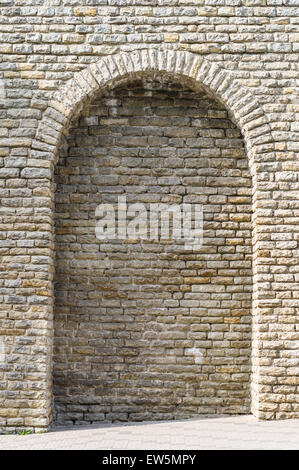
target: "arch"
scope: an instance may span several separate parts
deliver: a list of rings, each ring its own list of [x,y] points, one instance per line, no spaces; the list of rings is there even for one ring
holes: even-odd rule
[[[79,115],[83,108],[97,96],[131,79],[143,76],[167,75],[176,79],[194,89],[203,88],[225,106],[231,118],[243,134],[252,177],[253,193],[253,258],[252,262],[253,274],[253,303],[252,307],[253,323],[252,353],[253,363],[251,384],[252,398],[252,412],[257,416],[264,416],[260,404],[260,384],[262,372],[260,360],[259,311],[263,308],[262,283],[259,277],[259,257],[260,238],[258,228],[263,216],[258,187],[258,175],[264,171],[262,167],[264,161],[270,162],[273,158],[274,142],[267,118],[260,104],[247,88],[241,84],[232,72],[223,69],[208,59],[190,52],[146,48],[132,52],[121,52],[112,56],[102,58],[82,71],[75,73],[74,77],[60,87],[54,94],[39,123],[31,148],[32,164],[39,168],[39,160],[43,161],[44,173],[51,181],[53,174],[54,166],[58,158],[60,138],[67,129],[72,119]],[[49,329],[53,332],[53,291],[49,304]],[[51,242],[52,259],[49,263],[48,277],[52,280],[54,250]],[[51,240],[55,234],[53,230],[54,222],[53,213],[50,208]],[[53,197],[53,191],[49,196],[49,208]],[[47,358],[51,369],[51,357]]]
[[[54,165],[57,158],[57,151],[59,140],[63,130],[67,128],[69,123],[96,94],[111,89],[130,78],[144,74],[157,73],[168,74],[179,79],[182,83],[187,82],[193,89],[202,86],[222,103],[227,109],[232,119],[241,131],[244,137],[247,149],[250,170],[253,178],[256,174],[257,154],[272,150],[273,138],[271,134],[271,129],[264,112],[257,100],[245,87],[241,85],[232,72],[222,69],[218,65],[203,57],[190,52],[156,49],[142,49],[129,53],[123,52],[100,59],[99,61],[88,66],[85,70],[75,73],[73,78],[57,90],[44,113],[37,129],[36,136],[32,143],[32,148],[35,152],[34,158],[48,158]],[[44,152],[39,156],[39,151]]]

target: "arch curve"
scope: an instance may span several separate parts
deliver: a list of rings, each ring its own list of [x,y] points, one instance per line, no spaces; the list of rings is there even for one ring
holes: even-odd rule
[[[70,121],[79,114],[85,105],[92,100],[95,95],[102,93],[130,79],[144,74],[155,73],[166,74],[179,79],[193,88],[203,87],[223,104],[230,114],[232,119],[242,132],[246,144],[251,174],[255,177],[256,171],[257,154],[272,150],[273,140],[269,124],[262,108],[255,97],[235,78],[233,73],[223,69],[208,59],[190,52],[158,49],[142,49],[129,53],[123,52],[101,59],[97,62],[90,65],[82,71],[75,73],[74,77],[60,87],[55,93],[40,121],[32,147],[35,152],[35,158],[48,158],[54,165],[57,159],[57,151],[60,138]],[[40,150],[43,155],[38,155]]]

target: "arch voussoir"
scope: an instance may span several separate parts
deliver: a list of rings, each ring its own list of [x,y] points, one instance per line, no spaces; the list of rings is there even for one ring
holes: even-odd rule
[[[270,127],[266,118],[264,114],[262,114],[260,109],[258,108],[253,109],[255,110],[245,113],[240,116],[240,122],[241,122],[244,129],[249,131],[249,130],[259,126],[261,125],[268,124],[269,129],[270,131]],[[242,112],[243,110],[245,108],[242,108]]]
[[[106,58],[106,65],[109,71],[110,75],[110,80],[112,80],[118,77],[119,77],[119,71],[116,64],[114,59],[113,56]]]
[[[212,63],[208,59],[190,52],[156,48],[152,49],[145,48],[128,53],[120,53],[113,56],[101,58],[98,62],[92,64],[82,71],[76,73],[72,79],[55,92],[51,101],[37,129],[36,139],[55,146],[59,140],[59,136],[70,120],[79,113],[84,105],[98,93],[103,92],[129,77],[142,73],[159,72],[188,79],[196,86],[202,86],[209,91],[215,94],[218,99],[226,106],[232,117],[243,133],[252,158],[255,153],[268,151],[262,146],[272,142],[271,130],[264,113],[254,96],[243,86],[237,81],[232,72],[222,69],[216,63]]]
[[[124,60],[124,56],[120,56],[118,62],[117,60],[116,64],[118,71],[119,76],[123,76],[123,77],[127,76],[129,72],[128,71],[128,66],[127,61]]]
[[[156,70],[162,71],[166,71],[167,69],[167,56],[166,51],[162,50],[158,50],[157,61],[158,59],[158,69]]]
[[[143,49],[142,51],[141,49],[140,57],[142,69],[142,71],[146,72],[152,70],[150,62],[149,52],[147,49]]]
[[[218,68],[211,81],[209,87],[210,85],[210,89],[212,90],[218,95],[217,91],[220,84],[224,82],[226,80],[227,76],[226,72],[218,67]]]
[[[158,51],[157,49],[153,49],[149,51],[149,61],[151,69],[152,70],[159,70],[159,56]]]
[[[97,82],[96,82],[91,73],[88,69],[81,72],[76,73],[74,76],[74,80],[76,83],[87,96],[91,98],[95,90],[96,91],[98,87],[98,86]]]
[[[209,69],[205,77],[204,78],[204,82],[207,87],[210,87],[210,85],[212,81],[215,77],[216,76],[218,71],[219,71],[219,67],[215,64],[213,63],[212,65],[208,64]]]
[[[138,50],[132,53],[133,71],[134,73],[141,72],[142,70],[142,64],[140,55],[140,51]]]
[[[95,89],[99,90],[103,87],[106,82],[106,80],[101,70],[101,66],[100,68],[101,63],[94,63],[89,66],[89,70],[92,76],[97,84],[97,88]]]
[[[58,138],[59,138],[60,132],[51,128],[45,121],[45,126],[40,128],[36,134],[36,138],[41,140],[47,143],[51,144],[55,146]]]
[[[205,60],[203,60],[199,67],[199,68],[195,77],[195,80],[199,83],[201,83],[207,86],[207,81],[206,83],[207,78],[210,68],[210,64]]]
[[[122,54],[124,55],[120,55],[119,57],[122,61],[127,72],[127,74],[133,73],[134,71],[134,64],[132,58],[130,54]]]
[[[104,59],[104,57],[98,64],[98,69],[102,77],[102,81],[105,83],[109,82],[110,81],[112,77],[111,76],[110,70],[108,66],[108,59]]]

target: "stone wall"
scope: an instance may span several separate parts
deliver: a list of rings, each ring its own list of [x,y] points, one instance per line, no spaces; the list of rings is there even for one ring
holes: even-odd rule
[[[53,282],[55,252],[54,239],[54,167],[61,147],[60,136],[68,132],[69,124],[95,97],[131,80],[147,75],[163,74],[196,91],[204,89],[221,102],[243,135],[252,179],[252,258],[253,278],[252,309],[252,338],[251,411],[261,419],[296,418],[299,412],[298,381],[299,358],[298,347],[298,317],[299,297],[298,274],[298,156],[299,145],[298,118],[298,0],[82,0],[3,0],[0,4],[0,121],[0,195],[1,199],[0,266],[0,428],[7,431],[23,428],[45,429],[52,423],[52,362],[54,289]]]
[[[82,113],[78,124],[71,123],[69,136],[57,166],[56,181],[56,248],[55,307],[54,396],[58,422],[65,423],[108,420],[176,419],[204,414],[245,413],[250,411],[251,291],[251,178],[240,132],[228,117],[225,109],[204,92],[194,92],[163,80],[154,82],[139,80],[96,100]],[[199,251],[192,252],[174,240],[110,240],[100,243],[95,234],[95,211],[99,203],[113,203],[116,207],[119,194],[126,194],[127,204],[144,203],[148,209],[150,203],[201,203],[204,210],[204,242]]]

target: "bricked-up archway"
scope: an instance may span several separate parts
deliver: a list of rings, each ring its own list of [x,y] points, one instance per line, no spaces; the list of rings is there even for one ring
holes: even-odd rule
[[[202,415],[250,413],[251,298],[252,284],[251,253],[251,179],[242,136],[223,106],[204,90],[193,91],[168,77],[156,75],[156,79],[144,76],[114,88],[101,95],[84,108],[80,116],[70,123],[55,170],[55,245],[53,386],[55,422],[62,424],[99,422],[105,420],[146,420],[192,418]],[[128,208],[135,203],[144,205],[149,214],[151,204],[177,204],[194,203],[203,205],[203,246],[192,251],[176,238],[154,239],[150,236],[148,216],[146,240],[129,236],[124,240],[114,237],[98,241],[95,231],[97,204],[113,204],[117,212],[118,196],[125,196]]]
[[[145,50],[129,53],[122,53],[102,59],[85,70],[75,74],[73,79],[55,93],[41,121],[32,145],[32,167],[48,169],[48,179],[52,180],[54,165],[58,157],[59,144],[61,135],[68,127],[70,120],[80,113],[84,106],[97,95],[125,82],[130,78],[156,73],[167,74],[195,90],[199,87],[203,87],[223,103],[244,136],[253,182],[253,304],[252,388],[252,413],[265,419],[274,417],[271,405],[273,401],[267,394],[263,395],[260,387],[267,372],[266,364],[260,364],[261,350],[259,331],[262,308],[271,304],[271,292],[265,300],[262,292],[263,283],[259,276],[259,265],[264,263],[260,258],[265,255],[259,252],[259,235],[258,228],[262,221],[262,216],[259,212],[259,202],[262,197],[258,184],[258,176],[261,171],[260,166],[262,162],[272,159],[274,146],[269,125],[261,107],[253,96],[235,80],[232,72],[225,71],[206,59],[191,53],[157,49]],[[52,401],[51,382],[53,323],[53,290],[49,290],[49,305],[40,304],[44,311],[44,326],[48,339],[48,349],[45,353],[47,358],[42,379],[45,392],[39,407],[44,410],[44,419],[38,418],[39,426],[47,426],[51,419],[51,405]],[[53,187],[44,197],[49,217],[49,227],[53,241]],[[52,278],[54,253],[53,249],[47,261],[49,278]]]

